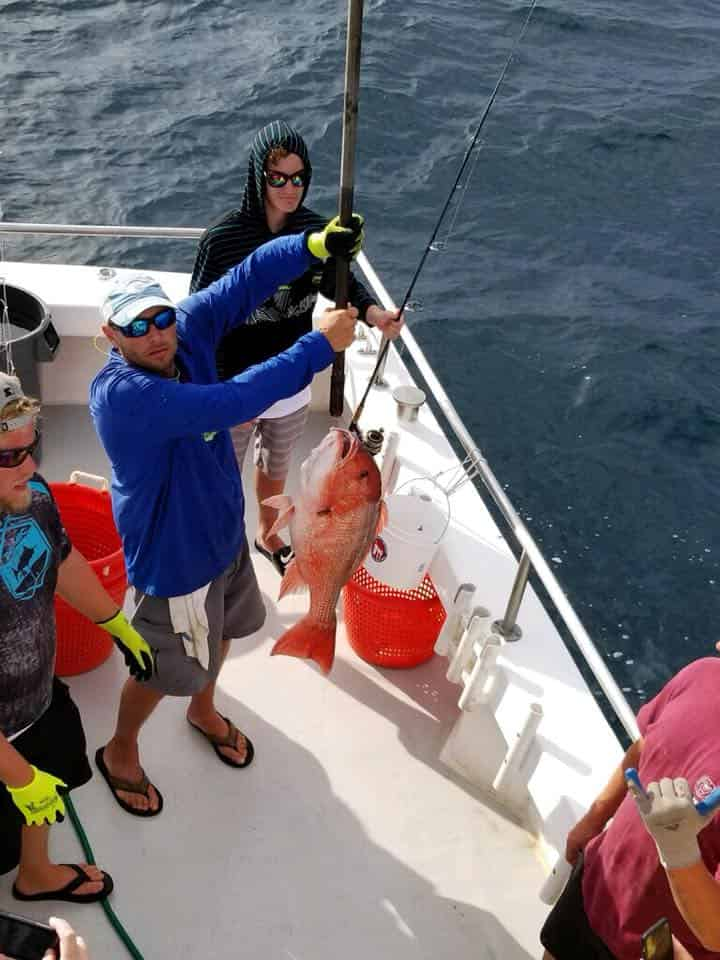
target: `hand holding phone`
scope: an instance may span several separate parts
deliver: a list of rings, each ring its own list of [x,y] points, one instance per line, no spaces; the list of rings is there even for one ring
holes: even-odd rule
[[[673,960],[674,954],[673,943],[669,923],[666,918],[661,918],[643,934],[641,939],[643,960]]]
[[[53,949],[59,957],[59,937],[55,930],[50,926],[13,914],[0,911],[0,954],[4,954],[12,960],[42,960],[49,949]]]

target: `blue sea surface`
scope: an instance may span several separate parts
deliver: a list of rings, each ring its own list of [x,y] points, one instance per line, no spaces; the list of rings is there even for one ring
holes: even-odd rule
[[[716,5],[704,0],[581,0],[539,4],[486,124],[473,174],[440,231],[445,249],[432,254],[415,291],[411,326],[462,416],[547,556],[615,676],[635,708],[688,660],[712,653],[720,632],[720,542],[715,498],[720,484],[720,407],[717,372],[720,241],[720,31]],[[151,3],[134,0],[0,0],[0,94],[5,107],[0,154],[0,203],[5,219],[19,221],[203,226],[240,199],[251,135],[270,119],[284,118],[297,125],[309,143],[315,172],[309,203],[331,215],[337,204],[347,6],[337,0]],[[401,301],[489,96],[529,8],[507,0],[367,0],[365,6],[355,205],[367,218],[367,252],[395,298]],[[4,257],[190,270],[194,257],[193,242],[15,238],[4,243]]]

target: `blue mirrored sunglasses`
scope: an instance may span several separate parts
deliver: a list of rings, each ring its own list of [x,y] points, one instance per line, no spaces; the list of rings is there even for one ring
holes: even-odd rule
[[[125,326],[114,324],[111,320],[109,325],[128,338],[136,338],[145,336],[148,332],[152,324],[159,330],[164,330],[176,323],[176,313],[174,309],[168,308],[160,312],[149,318],[137,318],[133,320]]]

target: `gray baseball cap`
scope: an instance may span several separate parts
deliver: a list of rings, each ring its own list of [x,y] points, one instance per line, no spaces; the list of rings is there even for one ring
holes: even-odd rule
[[[126,327],[145,310],[155,306],[162,306],[174,308],[174,304],[167,296],[159,284],[152,276],[139,274],[118,282],[109,290],[101,309],[103,320],[107,323],[111,323],[119,327]]]

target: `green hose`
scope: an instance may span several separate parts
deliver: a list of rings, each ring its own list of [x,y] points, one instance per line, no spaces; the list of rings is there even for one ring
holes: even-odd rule
[[[107,898],[101,901],[101,905],[117,935],[126,947],[134,960],[144,960],[143,955],[136,946],[111,907]],[[66,809],[84,852],[86,860],[89,864],[96,865],[93,852],[77,812],[69,795],[65,795],[64,800]]]

